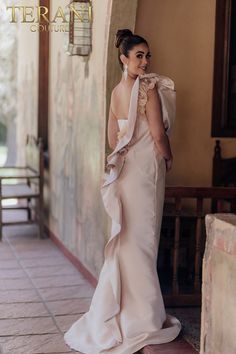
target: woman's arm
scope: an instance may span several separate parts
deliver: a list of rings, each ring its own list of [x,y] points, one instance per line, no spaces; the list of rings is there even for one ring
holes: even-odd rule
[[[148,98],[146,106],[146,113],[149,125],[150,132],[153,138],[155,144],[158,150],[163,157],[167,160],[172,160],[173,158],[169,141],[169,139],[166,133],[162,117],[161,108],[161,104],[159,96],[156,87],[147,91]]]
[[[112,102],[110,104],[108,123],[108,139],[109,147],[114,150],[117,144],[118,140],[118,136],[117,134],[119,130],[119,127],[117,119],[112,111]],[[112,96],[111,97],[111,101],[112,101]]]

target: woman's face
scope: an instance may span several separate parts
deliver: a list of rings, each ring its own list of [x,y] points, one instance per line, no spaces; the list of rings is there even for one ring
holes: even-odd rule
[[[151,55],[149,49],[149,48],[145,43],[141,43],[141,44],[134,46],[129,52],[129,56],[128,58],[123,55],[120,56],[124,58],[123,59],[122,62],[128,65],[128,73],[132,76],[142,75],[145,74],[150,64],[150,59]]]

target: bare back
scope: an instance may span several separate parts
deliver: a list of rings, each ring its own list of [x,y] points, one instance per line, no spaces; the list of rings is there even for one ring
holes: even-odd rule
[[[129,108],[131,93],[132,87],[130,84],[129,86],[121,82],[113,89],[111,97],[111,108],[113,113],[117,119],[127,119],[128,117]]]

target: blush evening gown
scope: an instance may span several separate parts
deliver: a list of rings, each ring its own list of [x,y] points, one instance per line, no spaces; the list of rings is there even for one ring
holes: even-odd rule
[[[70,347],[84,354],[132,354],[149,344],[158,344],[170,342],[177,337],[181,329],[181,325],[178,319],[166,314],[156,268],[164,201],[166,168],[165,161],[156,148],[149,128],[145,110],[148,90],[156,86],[161,102],[163,120],[169,136],[171,131],[175,115],[175,93],[173,81],[167,77],[152,73],[137,76],[132,88],[129,109],[128,119],[118,119],[120,129],[119,140],[114,150],[107,158],[108,173],[105,173],[101,190],[105,210],[111,218],[111,233],[104,250],[104,262],[91,303],[89,311],[73,324],[65,334],[64,339]],[[128,146],[128,150],[122,154],[118,152]]]

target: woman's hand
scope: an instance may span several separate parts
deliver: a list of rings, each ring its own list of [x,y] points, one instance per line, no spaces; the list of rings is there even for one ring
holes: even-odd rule
[[[122,156],[123,156],[127,154],[129,149],[127,145],[123,147],[123,148],[118,151],[118,153]]]
[[[172,156],[171,158],[167,159],[165,159],[166,166],[166,170],[167,172],[172,168],[173,158]]]

